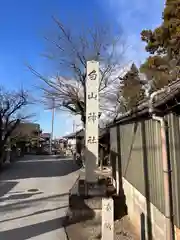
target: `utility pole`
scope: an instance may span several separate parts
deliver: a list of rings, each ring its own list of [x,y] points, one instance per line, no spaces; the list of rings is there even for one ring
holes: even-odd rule
[[[55,108],[55,100],[56,99],[52,98],[52,115],[51,130],[50,145],[50,154],[52,154],[52,144],[54,132],[54,122]]]
[[[73,122],[73,134],[76,130],[76,123],[74,119]]]
[[[77,127],[81,125],[79,123],[78,125],[74,119],[73,122],[73,133],[75,133],[75,150],[74,148],[75,152],[76,154],[77,152]],[[76,160],[74,157],[74,162]]]

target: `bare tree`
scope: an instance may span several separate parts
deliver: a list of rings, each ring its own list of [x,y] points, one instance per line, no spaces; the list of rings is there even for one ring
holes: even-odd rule
[[[55,108],[68,111],[73,114],[77,115],[81,115],[81,121],[85,124],[86,76],[86,62],[89,60],[96,60],[100,62],[100,82],[99,86],[100,98],[100,112],[108,111],[109,107],[105,107],[109,98],[116,100],[111,96],[112,88],[119,80],[117,73],[121,70],[124,65],[124,55],[126,51],[126,46],[122,31],[116,35],[106,26],[97,25],[90,29],[82,33],[76,34],[78,33],[73,34],[73,29],[69,29],[54,17],[53,19],[58,29],[57,36],[54,40],[45,38],[50,42],[54,48],[51,52],[44,55],[54,61],[58,62],[59,73],[51,78],[46,78],[36,71],[33,67],[29,67],[32,72],[42,80],[44,84],[39,87],[43,90],[45,103],[49,106],[53,97],[55,100]],[[61,72],[68,72],[68,77],[63,77]],[[113,88],[113,91],[117,91],[117,88]]]
[[[12,133],[23,120],[27,119],[28,115],[23,115],[22,112],[23,108],[27,106],[29,104],[28,99],[28,93],[23,90],[22,90],[15,92],[9,92],[2,88],[0,88],[0,163],[1,165],[5,146],[9,137],[10,137]]]

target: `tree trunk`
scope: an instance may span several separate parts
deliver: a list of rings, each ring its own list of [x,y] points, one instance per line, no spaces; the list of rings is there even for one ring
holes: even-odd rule
[[[0,143],[0,169],[2,166],[5,154],[5,150],[3,145]]]
[[[86,121],[86,117],[83,113],[81,116],[81,120],[83,124],[84,128],[85,127]]]

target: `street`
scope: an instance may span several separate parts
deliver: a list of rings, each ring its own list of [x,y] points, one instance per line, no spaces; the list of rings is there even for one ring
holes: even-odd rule
[[[5,240],[10,240],[14,239],[21,240],[29,239],[36,240],[67,240],[66,235],[62,223],[68,207],[68,193],[70,188],[72,187],[78,176],[78,170],[71,159],[58,159],[54,157],[44,156],[27,156],[14,163],[0,173],[0,239]]]

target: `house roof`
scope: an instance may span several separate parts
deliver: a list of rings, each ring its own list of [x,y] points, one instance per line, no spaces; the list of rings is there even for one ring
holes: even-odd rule
[[[84,137],[84,129],[82,129],[74,133],[69,134],[69,135],[64,136],[64,138],[71,139],[77,137]],[[100,137],[104,136],[107,132],[109,130],[105,129],[100,129],[99,127],[99,137]]]
[[[12,134],[12,137],[21,136],[32,136],[32,137],[36,135],[36,132],[39,132],[40,128],[40,125],[36,123],[30,122],[21,122],[15,129]]]
[[[84,136],[83,129],[77,131],[64,136],[62,137],[68,139],[72,139],[78,136],[81,136],[82,134],[82,138]]]
[[[159,92],[154,99],[153,104],[154,112],[160,112],[164,115],[168,114],[170,112],[178,106],[180,102],[180,80],[178,79],[178,80],[173,82],[164,88],[164,91]],[[138,106],[123,114],[119,114],[115,121],[108,125],[108,127],[111,127],[118,124],[124,124],[129,122],[136,121],[143,118],[150,118],[151,114],[149,112],[149,100],[147,99],[141,102],[140,102]]]
[[[41,136],[43,138],[50,138],[51,136],[51,134],[49,133],[42,133]]]

